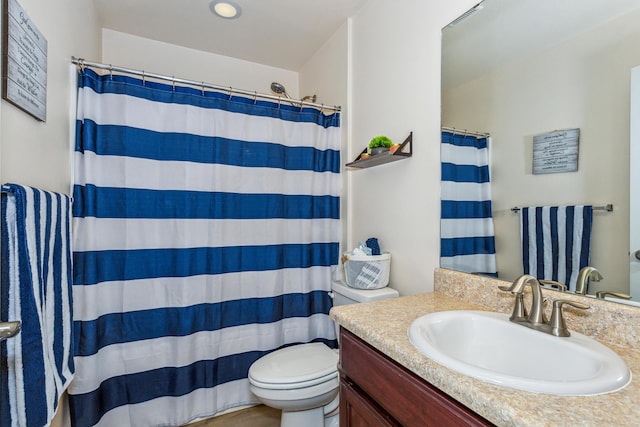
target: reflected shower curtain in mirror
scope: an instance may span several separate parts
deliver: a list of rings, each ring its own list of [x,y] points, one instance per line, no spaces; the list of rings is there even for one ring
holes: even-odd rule
[[[492,216],[491,195],[489,171],[488,138],[480,138],[470,135],[462,135],[450,132],[442,132],[441,155],[441,232],[440,263],[441,267],[467,272],[497,276],[494,231]]]
[[[79,76],[74,198],[74,318],[76,377],[69,391],[73,426],[177,426],[237,405],[258,403],[249,390],[247,376],[249,365],[266,353],[289,344],[319,341],[335,347],[335,329],[327,314],[332,304],[328,291],[338,262],[340,171],[339,114],[325,115],[318,110],[271,103],[194,88],[168,85],[117,75],[101,76],[87,68]]]

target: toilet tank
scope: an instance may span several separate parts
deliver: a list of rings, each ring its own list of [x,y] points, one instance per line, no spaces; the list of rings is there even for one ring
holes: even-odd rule
[[[398,291],[388,287],[377,289],[373,289],[369,290],[352,288],[341,282],[332,282],[333,305],[336,306],[350,304],[373,301],[390,298],[394,298],[399,296]]]

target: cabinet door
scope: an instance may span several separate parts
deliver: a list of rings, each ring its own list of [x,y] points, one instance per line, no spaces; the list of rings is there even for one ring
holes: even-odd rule
[[[379,409],[377,413],[388,414],[391,419],[403,426],[416,427],[432,426],[463,427],[475,426],[479,427],[492,426],[491,423],[383,354],[345,329],[341,328],[341,351],[339,368],[343,381],[347,381],[358,392],[360,397],[365,396]],[[375,426],[388,424],[379,424],[372,423],[363,425]]]
[[[367,396],[360,391],[352,382],[342,377],[340,385],[340,427],[390,427],[401,426],[395,420]]]

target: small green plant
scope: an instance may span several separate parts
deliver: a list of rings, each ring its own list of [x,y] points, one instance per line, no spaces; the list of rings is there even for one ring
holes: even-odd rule
[[[369,148],[372,149],[378,147],[382,147],[389,148],[394,143],[387,137],[382,135],[374,137],[369,144]]]

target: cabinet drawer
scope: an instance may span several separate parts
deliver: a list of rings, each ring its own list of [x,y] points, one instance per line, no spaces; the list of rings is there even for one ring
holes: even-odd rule
[[[375,402],[403,425],[410,426],[491,426],[491,423],[375,349],[345,329],[341,328],[340,372],[352,381]]]

